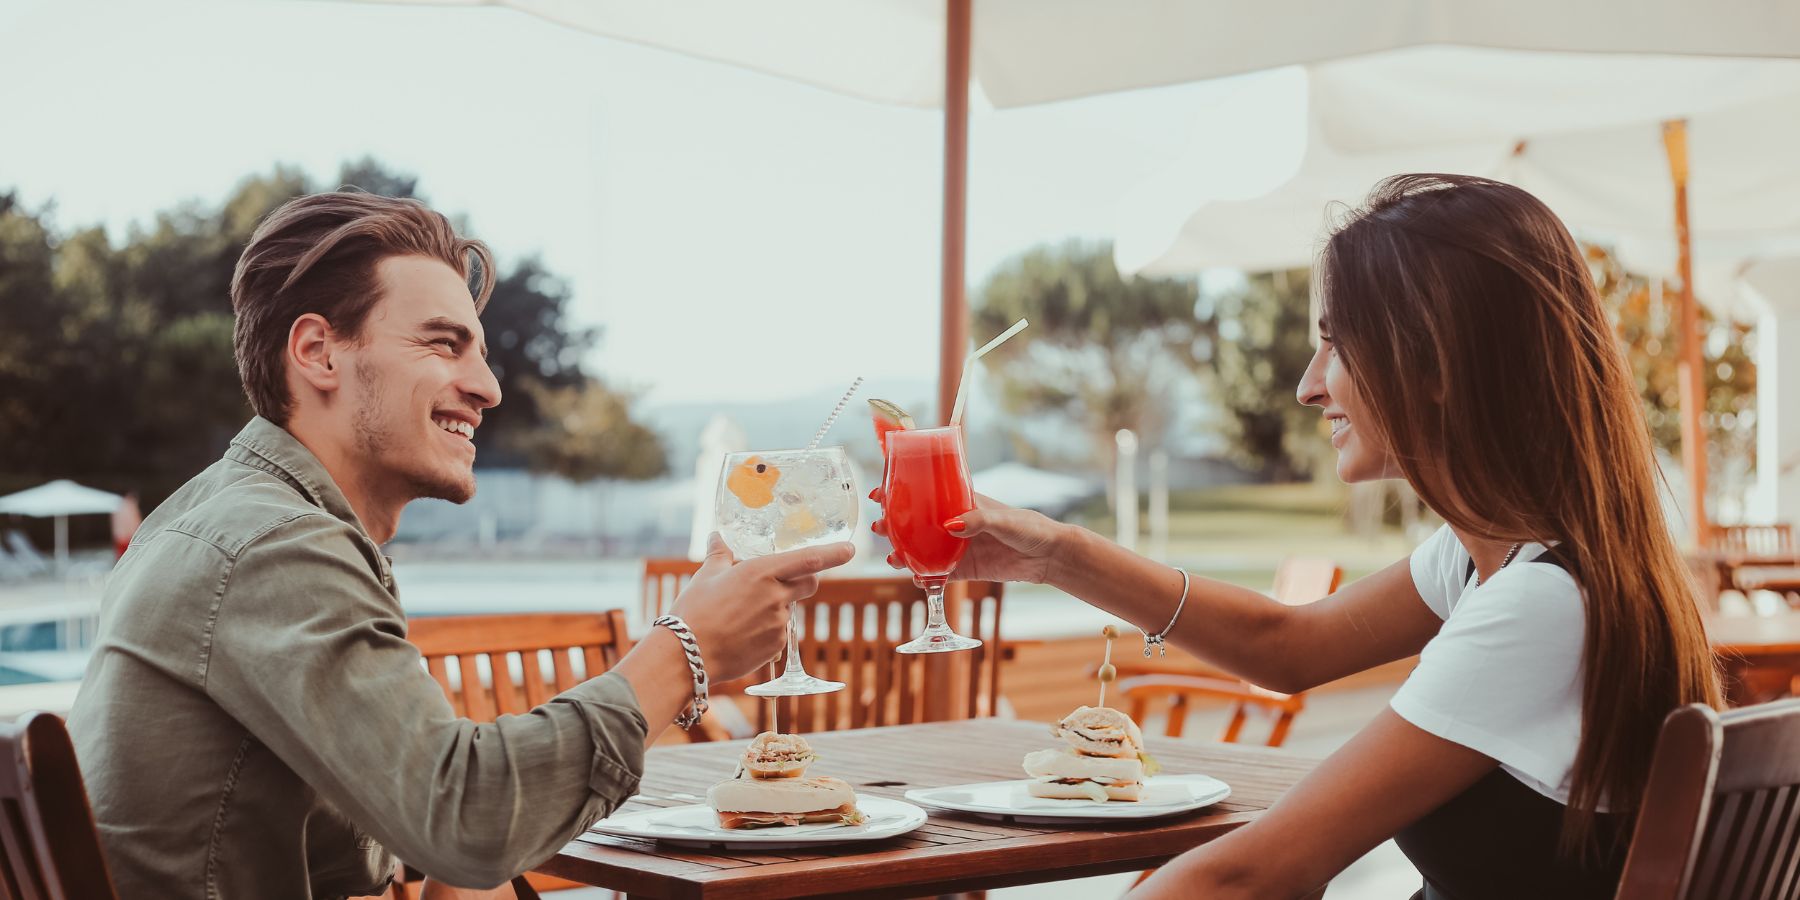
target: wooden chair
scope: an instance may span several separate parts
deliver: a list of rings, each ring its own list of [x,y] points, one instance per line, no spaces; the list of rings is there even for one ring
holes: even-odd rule
[[[10,762],[0,768],[0,886],[6,897],[52,900],[118,900],[100,845],[97,830],[73,747],[62,720],[53,714],[37,712],[13,723],[0,725],[0,746]]]
[[[1285,694],[1265,689],[1241,680],[1204,674],[1190,663],[1177,668],[1159,660],[1147,660],[1142,663],[1127,660],[1114,666],[1123,677],[1119,686],[1130,717],[1143,722],[1157,704],[1167,703],[1166,736],[1182,737],[1192,703],[1197,700],[1222,700],[1232,704],[1232,715],[1218,740],[1237,743],[1252,709],[1273,717],[1265,743],[1274,748],[1283,745],[1295,718],[1305,707],[1305,694]],[[1333,593],[1341,583],[1343,570],[1330,560],[1296,557],[1284,561],[1276,571],[1273,598],[1287,605],[1305,605]]]
[[[624,611],[616,609],[597,614],[542,613],[409,618],[408,637],[422,653],[427,669],[443,690],[458,715],[477,721],[491,721],[500,715],[524,713],[588,679],[604,673],[620,660],[630,647]],[[535,897],[527,891],[561,890],[582,885],[531,872],[513,881],[519,898]],[[404,884],[399,884],[395,896],[406,898]]]
[[[499,715],[525,713],[560,693],[608,670],[628,651],[630,644],[623,610],[611,610],[597,614],[509,614],[409,618],[407,635],[424,656],[428,671],[443,689],[458,715],[479,721],[490,721]]]
[[[950,717],[967,719],[998,714],[1005,647],[998,631],[1005,585],[988,582],[967,582],[965,600],[948,603],[951,625],[960,633],[983,640],[983,646],[964,653],[911,655],[895,653],[894,648],[922,631],[926,616],[925,592],[903,576],[887,578],[822,579],[818,593],[801,604],[805,626],[799,646],[806,669],[819,677],[846,683],[844,691],[780,700],[779,725],[783,731],[803,733],[921,722],[932,718],[932,695],[937,692]],[[754,721],[758,730],[768,730],[771,701],[744,698],[755,705]]]
[[[1777,524],[1713,526],[1709,532],[1707,549],[1718,554],[1739,557],[1792,557],[1797,554],[1791,525],[1786,523]]]
[[[1699,703],[1671,712],[1662,728],[1617,897],[1623,900],[1793,900],[1800,897],[1800,699],[1717,712]]]
[[[641,607],[642,621],[646,623],[668,611],[683,588],[702,563],[684,558],[645,558],[641,587]]]

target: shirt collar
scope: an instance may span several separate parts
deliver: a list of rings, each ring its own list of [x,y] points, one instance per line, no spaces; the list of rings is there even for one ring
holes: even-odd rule
[[[231,442],[226,458],[261,469],[283,479],[315,505],[348,523],[367,536],[367,532],[342,492],[318,458],[298,439],[285,429],[259,415],[252,418]]]

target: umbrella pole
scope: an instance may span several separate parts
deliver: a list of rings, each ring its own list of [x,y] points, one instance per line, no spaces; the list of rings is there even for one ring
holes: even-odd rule
[[[965,292],[966,208],[968,154],[969,96],[971,57],[971,0],[946,0],[946,52],[944,122],[944,185],[942,247],[940,357],[937,412],[940,422],[948,425],[969,343],[969,316]]]
[[[940,346],[937,415],[941,424],[949,424],[969,346],[969,317],[965,288],[966,211],[969,109],[972,33],[972,0],[946,0],[946,45],[944,123],[944,179]],[[923,663],[927,688],[923,692],[923,720],[940,721],[957,717],[958,690],[953,686],[975,676],[967,653],[927,654]],[[952,584],[946,594],[946,611],[952,622],[960,620],[968,598],[962,584]]]
[[[55,541],[54,554],[54,571],[59,575],[66,571],[68,560],[68,540],[67,515],[59,515],[54,518]]]
[[[1686,119],[1664,121],[1663,134],[1674,194],[1676,236],[1678,249],[1677,274],[1680,282],[1679,311],[1680,343],[1678,373],[1683,462],[1690,491],[1690,517],[1695,545],[1702,548],[1707,544],[1710,532],[1705,503],[1707,491],[1707,449],[1701,419],[1705,404],[1704,373],[1700,347],[1698,315],[1693,285],[1688,198],[1689,173]]]

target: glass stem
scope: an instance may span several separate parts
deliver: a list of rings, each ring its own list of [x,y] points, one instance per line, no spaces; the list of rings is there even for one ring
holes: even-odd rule
[[[946,582],[942,579],[933,579],[925,583],[928,605],[928,619],[925,630],[927,634],[949,632],[946,620],[944,601]]]
[[[787,632],[787,642],[786,661],[784,669],[784,675],[806,675],[800,656],[799,647],[799,634],[801,626],[799,603],[792,603],[790,607],[790,616]]]

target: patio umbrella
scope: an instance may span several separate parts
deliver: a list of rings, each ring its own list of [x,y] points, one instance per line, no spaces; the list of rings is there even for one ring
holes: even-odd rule
[[[1363,56],[1403,47],[1454,45],[1597,54],[1656,54],[1735,57],[1800,57],[1800,10],[1782,0],[1741,0],[1725,6],[1661,0],[1568,3],[1564,0],[1277,0],[1252,4],[1224,0],[880,0],[691,0],[651,4],[628,0],[372,0],[378,2],[507,7],[589,32],[719,61],[883,103],[944,109],[944,201],[938,415],[948,417],[969,342],[964,268],[968,108],[970,89],[979,89],[996,108],[1027,106],[1131,89],[1193,82],[1301,63]]]
[[[1274,118],[1303,118],[1301,162],[1265,190],[1226,195],[1191,174],[1216,170],[1202,147],[1130,200],[1115,255],[1122,270],[1164,274],[1213,266],[1275,268],[1308,264],[1316,251],[1330,200],[1355,204],[1378,178],[1401,171],[1449,171],[1484,174],[1519,184],[1541,197],[1581,235],[1614,242],[1634,265],[1673,275],[1681,286],[1683,451],[1696,542],[1705,540],[1705,448],[1699,425],[1701,405],[1692,248],[1710,262],[1702,271],[1716,297],[1729,296],[1731,278],[1754,260],[1800,252],[1800,178],[1789,163],[1787,149],[1800,139],[1800,62],[1531,56],[1461,48],[1428,48],[1315,66],[1283,85],[1289,94]],[[1692,187],[1699,226],[1689,228],[1689,169],[1704,173]],[[1774,386],[1760,399],[1775,406]]]
[[[110,514],[124,502],[124,497],[84,486],[63,478],[30,489],[0,497],[0,512],[35,517],[53,517],[55,521],[55,565],[58,572],[66,568],[68,555],[67,519],[69,515]]]

